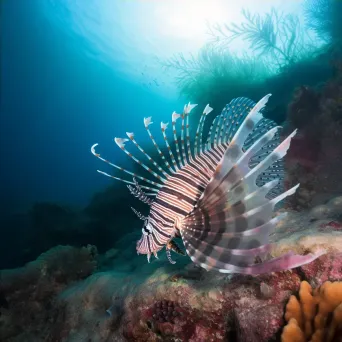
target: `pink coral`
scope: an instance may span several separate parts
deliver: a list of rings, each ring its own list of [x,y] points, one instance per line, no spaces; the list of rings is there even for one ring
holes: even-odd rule
[[[174,323],[176,317],[184,315],[181,308],[177,305],[177,303],[173,301],[164,300],[162,301],[158,301],[154,304],[152,317],[155,322],[161,322],[159,323],[167,322]]]
[[[326,281],[340,281],[342,278],[342,253],[334,254],[333,253],[321,257],[310,264],[304,266],[300,268],[303,278],[309,282],[311,286],[316,287],[322,285]]]
[[[267,341],[273,337],[284,323],[283,316],[283,304],[279,304],[277,305],[265,305],[261,307],[255,306],[257,307],[252,306],[247,309],[246,308],[240,309],[236,309],[235,312],[236,321],[239,339],[239,341],[244,342],[252,342]]]
[[[342,224],[339,222],[335,221],[331,221],[327,223],[325,223],[320,225],[318,230],[321,231],[325,232],[329,232],[333,230],[334,231],[342,231]]]

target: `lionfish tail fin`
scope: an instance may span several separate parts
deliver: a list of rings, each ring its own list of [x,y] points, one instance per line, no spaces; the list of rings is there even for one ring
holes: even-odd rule
[[[255,262],[269,253],[273,249],[268,237],[274,230],[281,216],[272,218],[275,205],[287,197],[294,194],[299,185],[284,192],[275,191],[270,198],[269,194],[277,186],[282,176],[281,160],[289,148],[291,139],[296,132],[292,134],[277,146],[279,142],[278,127],[264,119],[260,111],[265,105],[270,95],[269,94],[255,105],[237,130],[208,184],[193,211],[188,214],[183,221],[181,233],[187,253],[193,261],[208,270],[215,269],[223,273],[234,273],[257,274],[289,269],[311,261],[316,258],[318,254],[304,256],[288,254],[278,258],[260,263]]]

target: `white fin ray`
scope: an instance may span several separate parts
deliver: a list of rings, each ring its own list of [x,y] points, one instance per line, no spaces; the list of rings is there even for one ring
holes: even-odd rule
[[[142,162],[137,158],[130,153],[125,147],[125,142],[129,140],[129,139],[118,138],[114,138],[115,143],[133,160],[139,165],[141,166],[147,171],[160,181],[164,183],[166,180],[166,178],[164,178],[159,175],[155,172],[150,169],[147,165]]]
[[[171,148],[168,141],[166,134],[166,130],[169,124],[170,123],[165,123],[161,122],[161,128],[164,140],[169,153],[170,159],[171,157],[171,162],[174,168],[174,169],[176,173],[179,169],[179,166],[178,166],[175,158]]]
[[[176,170],[173,168],[171,166],[165,157],[163,153],[160,149],[157,143],[151,133],[149,127],[149,125],[153,123],[154,122],[151,122],[152,117],[148,117],[150,118],[144,118],[144,124],[147,132],[153,144],[157,150],[159,155],[162,159],[166,166],[169,173],[169,174],[173,174]],[[167,128],[167,125],[166,126]]]
[[[103,161],[109,165],[123,172],[128,174],[133,177],[135,177],[143,181],[151,184],[157,188],[154,188],[149,187],[145,186],[141,186],[145,189],[152,191],[157,191],[159,190],[155,189],[161,187],[161,184],[155,182],[138,175],[119,166],[113,163],[102,157],[101,156],[100,154],[95,151],[95,149],[98,145],[96,142],[91,148],[91,152],[94,156]],[[134,186],[134,183],[123,179],[119,177],[112,176],[105,172],[98,170],[96,171],[106,176],[123,182],[127,184],[133,184]]]
[[[177,136],[176,125],[176,120],[181,117],[181,115],[176,113],[177,112],[173,112],[172,117],[172,125],[174,140],[175,145],[176,149],[177,156],[179,164],[180,169],[181,168],[185,165],[182,159]]]
[[[128,137],[133,143],[145,156],[158,170],[158,171],[162,173],[166,178],[163,178],[163,181],[167,181],[166,180],[169,175],[169,174],[162,169],[153,159],[145,150],[141,148],[141,147],[134,138],[134,133],[130,133],[126,132],[126,133]]]

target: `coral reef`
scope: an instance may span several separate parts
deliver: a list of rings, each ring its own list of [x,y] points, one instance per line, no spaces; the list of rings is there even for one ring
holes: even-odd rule
[[[304,281],[300,284],[299,296],[299,300],[292,294],[286,308],[285,318],[288,323],[285,327],[282,336],[282,342],[303,341],[328,342],[342,340],[342,282],[336,282],[332,283],[327,281],[314,291],[308,282]]]
[[[89,244],[95,244],[101,254],[112,248],[114,242],[127,233],[127,226],[140,226],[139,220],[132,214],[130,205],[134,200],[125,187],[115,186],[110,186],[103,191],[96,193],[85,208],[70,208],[57,203],[45,202],[35,203],[28,213],[14,215],[4,219],[0,217],[0,225],[2,229],[2,239],[0,239],[0,268],[11,268],[21,266],[37,257],[42,253],[57,245],[70,245],[80,247]],[[138,210],[142,209],[139,203],[133,202]],[[118,198],[118,192],[123,194]]]
[[[334,231],[342,231],[342,224],[340,222],[334,221],[330,221],[330,222],[322,224],[320,226],[319,230],[321,231],[325,231],[325,232],[333,230]]]
[[[340,172],[342,165],[342,147],[341,112],[342,84],[340,62],[335,62],[335,77],[329,81],[318,91],[304,86],[296,92],[293,100],[288,109],[288,115],[289,129],[298,128],[297,137],[293,140],[286,159],[287,175],[287,187],[300,182],[301,186],[297,194],[290,199],[289,204],[298,210],[305,208],[312,208],[318,204],[322,204],[342,192],[342,177]]]
[[[292,124],[295,128],[301,129],[306,126],[308,122],[315,119],[319,114],[320,94],[313,89],[306,86],[301,86],[295,90],[292,101],[288,107],[288,119]]]
[[[128,340],[134,341],[147,340],[156,341],[159,335],[164,340],[178,339],[184,341],[225,341],[239,337],[238,341],[266,341],[276,333],[283,322],[283,304],[291,292],[296,290],[300,281],[299,276],[292,272],[286,272],[257,278],[236,276],[231,279],[213,274],[198,274],[198,279],[188,278],[186,272],[183,272],[183,278],[177,282],[164,282],[162,270],[158,270],[145,286],[141,286],[138,293],[133,298],[129,299],[127,304],[124,328],[124,334]],[[171,322],[163,318],[156,320],[155,300],[162,303],[176,302],[176,315]],[[272,297],[263,287],[263,291],[259,283],[266,283],[274,289]],[[253,323],[252,317],[258,315],[263,323],[257,322]]]
[[[271,238],[276,242],[271,254],[275,257],[289,250],[302,254],[324,249],[327,253],[313,262],[292,270],[257,276],[227,275],[201,269],[190,262],[188,258],[175,255],[176,265],[170,265],[165,254],[149,263],[135,255],[136,234],[132,233],[119,240],[114,248],[99,256],[93,247],[76,248],[72,247],[57,247],[45,253],[35,261],[20,269],[0,272],[0,339],[6,341],[100,341],[183,341],[200,342],[232,341],[253,342],[279,340],[285,324],[284,309],[291,295],[296,294],[303,279],[315,289],[325,282],[342,281],[342,233],[338,229],[328,233],[319,229],[322,224],[329,224],[333,219],[328,216],[312,221],[311,211],[301,213],[290,211]]]
[[[342,209],[342,196],[338,196],[329,200],[327,203],[315,206],[310,211],[310,219],[313,220],[320,220],[326,218],[330,218],[337,219],[337,220],[341,217]],[[329,225],[333,227],[338,228],[339,221],[330,221]],[[320,226],[323,228],[325,227]]]
[[[341,46],[341,0],[307,0],[306,5],[307,23],[326,44],[313,46],[302,43],[306,33],[295,16],[285,16],[273,11],[263,17],[244,12],[246,23],[229,27],[215,26],[211,31],[217,42],[204,46],[197,56],[186,57],[181,54],[163,62],[165,67],[176,69],[179,74],[177,81],[183,95],[204,104],[209,103],[219,111],[232,97],[245,96],[258,99],[271,89],[275,97],[266,116],[275,118],[281,123],[287,114],[286,131],[297,128],[299,133],[293,140],[286,161],[287,174],[286,187],[301,183],[298,193],[286,203],[290,212],[271,236],[275,244],[271,254],[276,257],[289,251],[304,255],[312,252],[325,251],[323,255],[311,263],[292,270],[253,277],[242,275],[207,272],[191,263],[189,258],[175,255],[176,266],[169,264],[165,255],[147,265],[146,259],[137,257],[135,247],[140,231],[127,234],[127,227],[140,226],[140,221],[131,214],[130,203],[132,198],[126,190],[127,198],[118,195],[122,188],[110,187],[95,195],[85,209],[72,209],[53,203],[37,203],[27,215],[18,215],[10,222],[0,223],[9,238],[0,240],[0,265],[16,267],[36,258],[24,267],[0,271],[0,340],[9,342],[108,341],[132,342],[155,341],[201,342],[240,341],[245,342],[280,341],[282,333],[283,341],[332,340],[341,333],[337,324],[341,324],[342,234],[342,63],[328,64],[332,58],[331,47],[340,59],[337,46]],[[234,38],[244,38],[256,55],[235,56],[226,46]],[[326,82],[333,70],[335,77]],[[292,103],[286,106],[293,93]],[[52,247],[57,244],[73,245]],[[323,51],[329,52],[318,56]],[[299,300],[295,296],[299,292]]]
[[[96,248],[93,246],[84,247],[80,249],[68,246],[58,246],[39,256],[37,260],[26,265],[25,267],[17,269],[0,271],[0,292],[1,302],[0,309],[1,313],[0,318],[0,340],[3,341],[19,340],[24,341],[37,341],[37,334],[45,340],[49,337],[56,327],[57,321],[56,296],[69,285],[87,277],[96,269],[97,264],[96,260],[97,254]]]
[[[175,323],[174,320],[175,317],[184,315],[179,307],[176,302],[164,300],[162,301],[157,301],[154,306],[153,311],[152,318],[153,318],[155,322],[159,322],[162,323],[164,322]]]

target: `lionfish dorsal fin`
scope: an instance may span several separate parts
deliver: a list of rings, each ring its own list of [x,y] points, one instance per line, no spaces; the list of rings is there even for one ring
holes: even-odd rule
[[[223,110],[221,114],[217,116],[210,127],[206,145],[206,149],[208,150],[217,145],[226,144],[230,143],[232,138],[248,114],[250,110],[254,107],[255,103],[251,100],[243,97],[239,97],[232,100]]]
[[[195,157],[202,153],[203,149],[203,129],[205,121],[206,116],[214,109],[210,107],[209,104],[207,104],[203,111],[199,121],[198,124],[196,132],[194,147],[194,155]],[[199,144],[199,148],[198,150],[198,146]]]
[[[190,101],[188,104],[184,106],[184,112],[185,114],[189,114],[193,108],[194,108],[198,105],[196,104],[190,104]]]
[[[143,149],[142,148],[135,139],[133,133],[130,133],[126,132],[126,133],[129,138],[133,143],[145,156],[158,170],[159,172],[163,174],[166,178],[160,178],[164,181],[166,180],[169,175],[169,174],[162,169],[148,153]],[[143,165],[139,159],[138,162],[141,165]],[[150,167],[146,170],[150,171]],[[150,117],[149,119],[151,119]]]
[[[184,114],[186,117],[186,143],[187,147],[188,161],[194,160],[193,159],[193,158],[191,146],[190,136],[189,125],[189,115],[193,108],[194,108],[198,105],[196,104],[190,104],[190,101],[184,108]]]
[[[182,116],[174,111],[172,114],[172,127],[174,140],[176,151],[178,161],[179,165],[180,168],[184,166],[185,165],[182,159],[180,151],[179,146],[177,135],[176,126],[176,120]]]
[[[208,114],[214,109],[207,104],[204,109],[198,123],[193,150],[190,142],[188,117],[190,112],[197,105],[188,103],[184,108],[183,114],[172,112],[172,130],[175,150],[175,154],[168,140],[166,132],[168,127],[167,123],[161,122],[161,129],[168,153],[168,159],[159,147],[149,128],[152,123],[152,117],[144,117],[144,125],[154,146],[156,148],[166,167],[158,165],[141,147],[135,139],[134,133],[126,132],[128,138],[115,138],[114,140],[119,147],[132,159],[158,180],[153,181],[110,162],[94,151],[97,144],[92,146],[91,151],[96,157],[117,169],[129,175],[134,177],[144,184],[139,187],[155,194],[160,189],[167,180],[169,175],[173,174],[188,163],[191,158],[199,162],[197,171],[200,177],[210,177],[213,169],[209,166],[203,160],[211,161],[216,165],[220,160],[240,125],[254,105],[253,101],[249,99],[241,97],[232,100],[214,120],[209,131],[207,142],[203,142],[203,133],[205,120]],[[154,171],[147,165],[133,155],[127,150],[125,145],[128,141],[132,142],[145,156],[153,165],[157,169]],[[270,128],[270,123],[264,118],[261,125],[246,139],[245,145],[252,143],[259,132]],[[276,172],[277,175],[282,172],[282,166],[280,162],[279,164],[272,166],[272,171],[267,170],[266,176],[261,176],[257,179],[258,184],[265,183],[267,177]],[[254,156],[252,161],[253,165],[257,165],[271,149],[271,147]],[[176,121],[182,117],[181,140],[181,146],[180,147],[176,129]],[[98,171],[102,174],[130,185],[135,185],[135,183],[107,173],[102,171]],[[187,128],[186,132],[187,148],[187,158],[185,149],[184,132],[185,127]],[[275,139],[271,146],[279,140]],[[260,111],[264,105],[261,102]],[[205,176],[201,175],[202,172]]]
[[[165,164],[161,166],[137,143],[133,132],[126,132],[127,138],[120,138],[116,137],[114,140],[118,147],[135,162],[157,179],[156,181],[146,178],[108,161],[95,151],[96,144],[92,146],[91,151],[96,157],[117,169],[135,178],[144,183],[150,183],[147,185],[139,185],[139,189],[145,189],[154,194],[160,189],[167,180],[170,175],[176,172],[190,161],[195,159],[205,151],[210,151],[212,143],[218,144],[227,142],[225,131],[229,129],[222,124],[226,119],[226,113],[222,113],[214,122],[211,128],[216,127],[215,132],[209,133],[210,145],[203,143],[203,129],[206,116],[213,110],[208,103],[205,107],[199,121],[194,142],[194,148],[192,149],[190,138],[189,125],[189,114],[197,105],[188,103],[184,107],[183,113],[179,114],[175,112],[172,113],[172,129],[175,151],[175,155],[168,140],[166,133],[168,127],[168,123],[161,122],[161,129],[168,153],[168,159],[164,154],[158,145],[150,130],[150,126],[152,123],[152,116],[144,118],[144,125],[154,146],[157,150],[159,155]],[[127,141],[131,141],[145,156],[155,169],[152,170],[150,166],[144,163],[138,158],[129,152],[126,147]],[[98,171],[102,174],[130,185],[130,191],[134,189],[135,195],[138,191],[133,186],[135,183],[113,175],[103,171]],[[198,176],[203,177],[200,173],[204,173],[206,178],[208,173],[208,168],[203,163],[199,166],[200,170]],[[180,142],[177,136],[176,121],[181,118]],[[218,150],[222,150],[226,147],[218,146]],[[215,125],[216,121],[217,127]]]
[[[185,131],[185,117],[187,117],[187,113],[186,115],[185,110],[187,108],[185,105],[183,113],[181,115],[181,150],[183,162],[183,165],[186,165],[188,162],[186,154],[185,145],[184,137]]]
[[[169,153],[169,155],[171,159],[171,164],[173,165],[175,172],[179,170],[177,163],[171,148],[166,135],[166,130],[169,124],[170,123],[165,123],[161,122],[161,129],[166,146]]]
[[[223,181],[225,177],[242,155],[243,153],[243,146],[245,141],[254,128],[263,117],[259,110],[255,108],[263,108],[258,104],[261,102],[266,104],[267,101],[270,96],[271,95],[267,95],[261,100],[254,107],[248,114],[244,120],[241,124],[237,129],[235,134],[231,142],[225,152],[222,159],[218,164],[211,180],[202,194],[198,202],[206,201],[207,202],[215,195],[215,191],[217,191],[218,187],[225,185]]]
[[[104,158],[98,153],[94,150],[98,145],[96,142],[91,148],[91,152],[94,156],[103,161],[109,165],[129,175],[137,178],[150,184],[154,186],[154,187],[144,185],[142,188],[146,189],[153,192],[157,192],[159,187],[163,186],[162,185],[135,174],[132,172],[111,162]],[[134,183],[130,181],[126,180],[123,179],[119,177],[113,176],[105,172],[98,170],[96,171],[108,177],[124,182],[124,183],[134,185]]]
[[[147,127],[152,124],[153,124],[151,115],[150,117],[144,118],[144,123],[145,127]]]
[[[130,140],[129,139],[123,138],[121,138],[115,137],[114,140],[117,145],[121,148],[123,149],[125,145],[126,142]]]
[[[150,191],[153,193],[160,191],[159,190],[167,180],[168,176],[178,171],[180,167],[185,166],[187,163],[185,155],[184,138],[184,119],[196,105],[188,103],[184,108],[183,114],[179,114],[173,111],[172,118],[173,132],[175,145],[177,153],[178,165],[166,135],[167,124],[161,122],[161,128],[164,140],[172,162],[169,162],[159,147],[156,141],[152,135],[149,126],[153,123],[151,116],[144,119],[144,125],[154,146],[155,146],[166,167],[166,171],[149,156],[137,142],[133,132],[126,132],[127,138],[114,137],[114,141],[118,146],[122,150],[135,162],[157,179],[157,182],[139,175],[113,163],[103,157],[94,150],[99,144],[94,144],[91,148],[92,154],[109,165],[127,174],[136,178],[145,183],[148,183],[153,186],[142,185],[139,187]],[[130,140],[145,156],[153,165],[158,171],[153,171],[149,166],[144,163],[127,150],[125,145]],[[176,120],[182,116],[182,143],[181,147],[183,152],[183,159],[179,147],[176,129]],[[103,171],[98,170],[98,172],[106,176],[123,182],[130,185],[135,185],[135,183],[113,175]],[[187,129],[187,136],[188,155],[191,155],[190,137]],[[188,129],[188,120],[187,122],[187,127]]]
[[[131,140],[139,149],[139,150],[143,151],[140,146],[141,145],[138,145],[134,138],[134,134],[133,133],[129,133],[130,139],[116,138],[114,140],[119,147],[133,160],[139,165],[140,165],[147,171],[160,181],[163,183],[167,180],[166,179],[155,172],[149,167],[139,159],[137,158],[128,151],[125,147],[125,142],[129,140]],[[148,159],[153,163],[155,163],[152,159],[146,152],[143,152]]]
[[[175,171],[171,166],[167,159],[166,159],[164,154],[159,147],[156,141],[151,133],[150,128],[149,130],[149,125],[153,123],[151,121],[152,117],[148,117],[150,118],[144,118],[144,125],[147,132],[160,157],[161,157],[163,161],[166,166],[168,173],[171,174],[175,172]],[[165,124],[166,126],[167,128],[167,124]],[[165,173],[164,174],[165,176]]]

